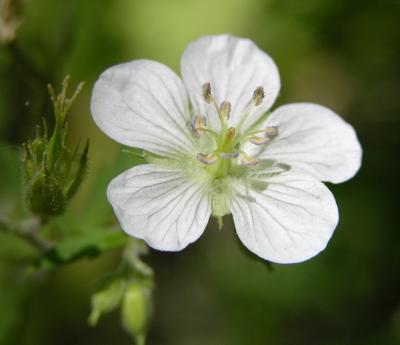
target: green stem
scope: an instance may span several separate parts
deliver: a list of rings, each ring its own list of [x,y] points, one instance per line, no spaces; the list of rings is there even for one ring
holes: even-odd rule
[[[17,226],[4,222],[0,222],[0,230],[7,233],[12,234],[18,237],[31,245],[40,251],[45,251],[49,250],[52,246],[51,242],[44,238],[38,233],[39,229],[43,224],[42,222],[36,222],[40,225],[38,227],[35,222],[31,223],[33,224],[30,229],[23,228],[21,225]]]

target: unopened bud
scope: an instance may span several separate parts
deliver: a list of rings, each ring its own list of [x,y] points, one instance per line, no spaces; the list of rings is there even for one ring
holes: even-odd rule
[[[124,280],[120,279],[116,279],[114,280],[108,281],[92,295],[91,300],[91,313],[89,317],[88,321],[91,326],[95,326],[102,315],[106,313],[110,312],[115,309],[120,305],[126,286]]]
[[[202,94],[205,101],[210,104],[212,101],[211,86],[209,82],[208,82],[202,85]]]
[[[56,179],[47,172],[45,171],[40,171],[29,181],[29,185],[26,186],[25,199],[27,205],[31,212],[38,215],[53,216],[58,215],[64,212],[66,205],[66,201],[62,189]]]
[[[253,98],[254,104],[255,106],[259,106],[262,102],[265,96],[264,90],[262,86],[260,86],[256,88],[253,94]]]
[[[147,331],[152,314],[152,293],[150,288],[141,283],[135,282],[130,285],[125,292],[122,303],[122,308],[121,312],[122,316],[122,323],[127,332],[131,334],[136,340],[137,344],[144,344]]]
[[[28,209],[33,213],[44,217],[58,215],[64,212],[68,202],[77,191],[86,174],[88,162],[88,141],[81,152],[78,144],[74,151],[69,150],[66,143],[67,128],[65,124],[65,117],[70,106],[80,89],[81,85],[70,99],[66,97],[68,79],[66,78],[63,84],[63,88],[60,94],[56,95],[52,87],[50,93],[54,104],[55,126],[50,137],[48,137],[47,124],[44,122],[42,130],[38,125],[37,130],[36,138],[24,144],[25,154],[23,159],[24,185],[24,196]]]

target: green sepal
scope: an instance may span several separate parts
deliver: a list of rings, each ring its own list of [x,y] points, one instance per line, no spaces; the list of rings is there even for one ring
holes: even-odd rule
[[[215,217],[222,217],[230,213],[230,198],[226,193],[220,192],[218,193],[213,193],[211,196],[211,203],[212,215]]]
[[[217,179],[212,182],[210,200],[211,198],[211,210],[212,216],[216,217],[218,222],[219,228],[221,228],[223,223],[222,222],[222,217],[226,215],[230,214],[230,210],[232,194],[231,187],[231,180],[228,178],[224,178],[222,179]]]
[[[83,152],[80,154],[74,154],[72,161],[76,166],[77,164],[76,172],[73,174],[74,176],[68,187],[67,186],[65,194],[67,200],[74,196],[86,175],[88,162],[89,139],[87,140]],[[78,152],[78,145],[77,148],[75,152]]]

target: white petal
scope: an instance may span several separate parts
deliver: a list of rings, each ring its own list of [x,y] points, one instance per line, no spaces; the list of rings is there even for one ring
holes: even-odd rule
[[[180,152],[191,152],[193,141],[188,125],[190,118],[188,97],[183,84],[179,77],[167,67],[157,62],[145,60],[138,60],[114,66],[105,71],[97,81],[94,87],[91,102],[91,112],[96,123],[108,136],[121,143],[129,146],[136,147],[164,156],[173,156]]]
[[[266,126],[277,126],[279,134],[265,148],[259,158],[274,159],[280,162],[289,164],[293,169],[299,169],[312,175],[322,181],[327,181],[335,183],[339,183],[347,180],[354,176],[359,169],[361,164],[362,150],[353,127],[332,111],[322,106],[309,103],[297,103],[283,106],[275,110],[268,118]]]
[[[338,222],[338,212],[334,197],[328,189],[319,181],[308,175],[296,174],[287,172],[268,178],[268,187],[262,191],[251,190],[243,186],[238,187],[238,194],[232,201],[231,209],[237,233],[244,245],[257,255],[272,262],[283,263],[292,263],[304,261],[316,255],[325,248]]]
[[[206,104],[202,97],[202,85],[210,81],[212,94],[219,105],[222,101],[231,101],[232,109],[230,120],[230,125],[235,126],[240,120],[247,106],[252,99],[254,90],[261,85],[264,89],[265,97],[261,105],[259,105],[243,124],[242,130],[247,129],[263,113],[268,110],[276,98],[280,88],[280,80],[277,68],[272,59],[255,45],[251,40],[243,39],[228,35],[220,35],[216,36],[205,36],[191,43],[185,50],[181,60],[181,66],[182,76],[187,88],[194,107],[201,114],[210,114],[212,106]],[[216,112],[209,120],[214,128],[219,128]]]
[[[183,172],[176,170],[155,165],[146,164],[137,166],[125,172],[113,179],[108,188],[107,194],[123,230],[130,235],[144,240],[152,247],[159,250],[172,251],[177,251],[182,249],[199,238],[207,224],[211,213],[208,196],[205,192],[205,186],[199,181],[188,179]]]

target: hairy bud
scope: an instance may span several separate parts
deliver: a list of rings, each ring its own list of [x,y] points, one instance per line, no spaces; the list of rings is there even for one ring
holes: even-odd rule
[[[71,98],[67,98],[66,94],[68,83],[68,77],[63,82],[63,88],[60,94],[56,96],[52,87],[49,88],[54,107],[54,112],[56,120],[54,130],[49,138],[46,123],[43,124],[43,128],[37,127],[36,138],[24,144],[23,170],[24,174],[24,196],[28,209],[33,213],[43,217],[57,215],[63,213],[69,201],[77,191],[87,171],[89,142],[86,142],[84,148],[81,152],[78,144],[72,152],[67,146],[66,142],[67,128],[65,122],[65,118],[69,108],[82,86],[82,83]]]

